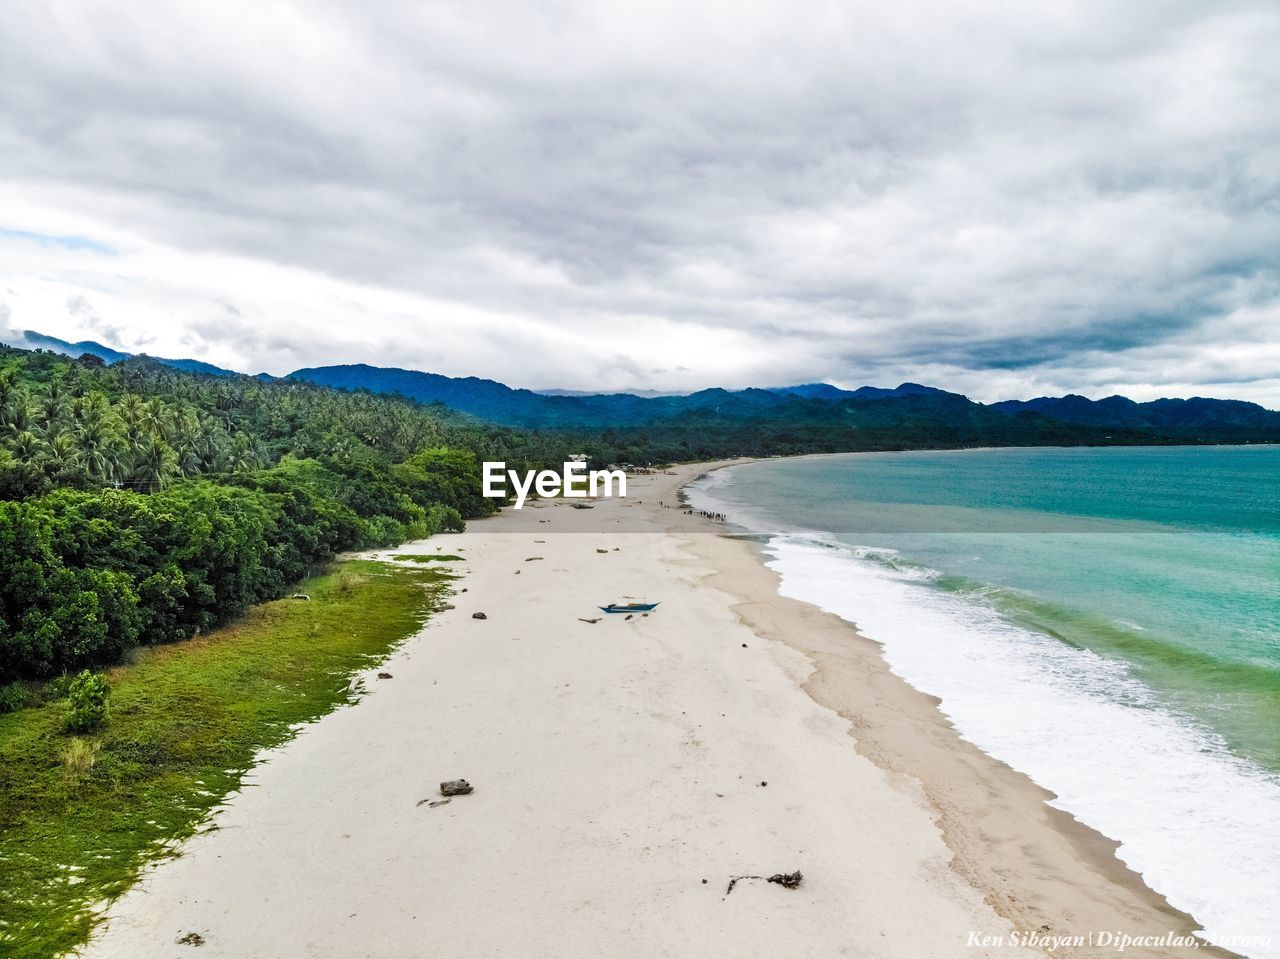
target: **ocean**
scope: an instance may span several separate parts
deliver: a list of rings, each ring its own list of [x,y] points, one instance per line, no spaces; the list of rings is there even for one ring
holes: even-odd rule
[[[1118,856],[1175,905],[1197,918],[1207,938],[1258,959],[1280,957],[1280,447],[1181,448],[1025,449],[850,454],[765,461],[716,471],[689,488],[690,500],[762,538],[768,564],[781,575],[781,592],[840,615],[880,644],[894,673],[934,696],[962,736],[1058,795],[1055,805],[1120,843]],[[1267,937],[1271,944],[1241,943],[1241,937]]]

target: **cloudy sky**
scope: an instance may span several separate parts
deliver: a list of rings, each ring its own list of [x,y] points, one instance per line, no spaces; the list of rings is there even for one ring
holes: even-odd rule
[[[362,362],[493,378],[528,387],[689,389],[827,380],[845,386],[919,380],[989,399],[1056,393],[1232,396],[1280,406],[1280,7],[1272,0],[968,2],[523,2],[76,2],[11,0],[0,5],[0,325],[274,374],[309,365]]]

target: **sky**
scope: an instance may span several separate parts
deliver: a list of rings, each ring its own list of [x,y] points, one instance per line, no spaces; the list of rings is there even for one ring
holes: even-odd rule
[[[485,377],[528,388],[687,390],[824,381],[847,387],[923,381],[988,401],[1051,394],[1235,397],[1280,407],[1280,6],[1273,1],[1015,2],[578,2],[506,0],[353,3],[11,0],[0,5],[0,340],[24,329],[254,372],[356,362]]]

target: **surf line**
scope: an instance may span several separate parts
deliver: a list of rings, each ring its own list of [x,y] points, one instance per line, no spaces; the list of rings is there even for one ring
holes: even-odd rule
[[[587,470],[586,462],[565,462],[560,473],[553,470],[526,471],[522,478],[516,470],[508,470],[504,461],[484,461],[483,466],[483,497],[507,500],[508,496],[507,483],[513,488],[515,497],[514,509],[521,509],[532,490],[540,497],[562,496],[570,498],[626,496],[626,473],[622,470]],[[617,494],[613,493],[616,482]]]

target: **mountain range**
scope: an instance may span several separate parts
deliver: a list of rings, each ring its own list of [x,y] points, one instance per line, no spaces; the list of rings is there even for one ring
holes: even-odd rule
[[[1095,401],[1078,395],[979,404],[959,394],[908,382],[891,389],[865,386],[850,391],[824,383],[731,391],[713,388],[682,395],[619,393],[596,394],[561,391],[535,392],[476,377],[451,377],[427,372],[353,364],[300,369],[281,378],[344,390],[400,395],[426,404],[438,403],[493,423],[530,428],[629,428],[676,421],[702,422],[708,429],[757,422],[789,424],[804,430],[873,431],[885,437],[928,424],[931,436],[942,428],[950,442],[1006,436],[1016,424],[1015,434],[1034,442],[1280,442],[1280,414],[1250,402],[1204,398],[1162,399],[1141,403],[1118,395]],[[70,342],[27,330],[12,345],[79,356],[88,353],[112,365],[131,355],[93,341]],[[243,375],[199,360],[150,358],[159,363],[186,372],[223,377]]]

